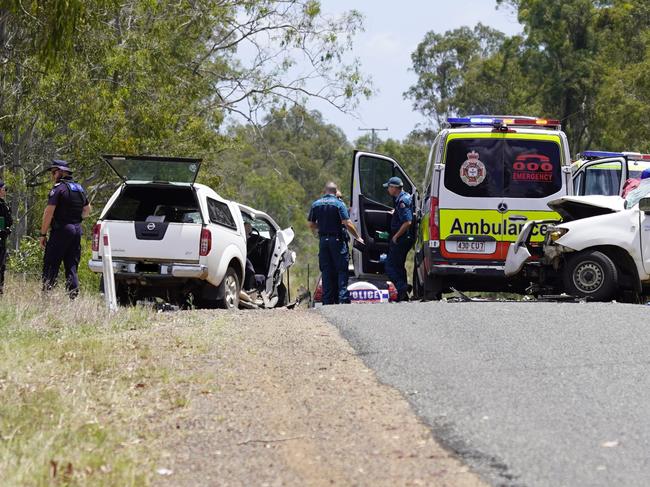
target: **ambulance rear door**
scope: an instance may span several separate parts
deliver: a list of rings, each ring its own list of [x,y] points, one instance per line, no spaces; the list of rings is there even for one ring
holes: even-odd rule
[[[404,184],[404,190],[413,196],[415,205],[416,188],[412,181],[396,161],[389,157],[374,153],[359,151],[354,151],[352,172],[350,217],[365,242],[363,249],[353,247],[352,255],[354,268],[356,276],[385,276],[384,261],[385,256],[388,252],[390,227],[393,208],[393,199],[382,185],[394,176],[401,178]]]

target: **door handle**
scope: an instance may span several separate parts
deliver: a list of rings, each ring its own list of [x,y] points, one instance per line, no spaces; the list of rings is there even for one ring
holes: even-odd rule
[[[522,215],[512,215],[508,217],[509,220],[516,221],[527,221],[528,219],[526,216]]]

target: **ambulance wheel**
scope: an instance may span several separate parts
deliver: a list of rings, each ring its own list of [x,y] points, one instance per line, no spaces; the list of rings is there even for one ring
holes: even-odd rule
[[[440,278],[432,276],[427,276],[425,279],[423,291],[423,301],[439,301],[442,297],[442,292],[444,288],[444,284]]]
[[[599,251],[592,250],[578,253],[569,259],[565,268],[563,278],[566,292],[571,295],[587,298],[596,301],[608,301],[613,299],[618,289],[618,269],[612,260],[605,254]]]

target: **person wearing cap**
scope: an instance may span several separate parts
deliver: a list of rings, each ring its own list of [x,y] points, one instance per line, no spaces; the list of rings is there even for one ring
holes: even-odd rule
[[[385,263],[385,269],[388,276],[395,286],[398,292],[397,301],[408,301],[408,285],[405,264],[407,255],[413,244],[411,233],[411,227],[413,219],[412,202],[412,197],[403,190],[403,181],[398,177],[391,177],[383,186],[387,189],[389,194],[393,197],[394,207],[391,220],[389,249]]]
[[[81,255],[81,238],[82,232],[81,221],[90,215],[90,205],[84,188],[72,179],[72,171],[66,161],[60,160],[53,160],[49,169],[54,183],[48,197],[48,203],[44,211],[40,234],[40,246],[45,249],[42,280],[44,290],[50,290],[55,286],[61,264],[63,261],[66,277],[66,290],[72,300],[78,295],[79,283],[77,271]]]
[[[7,253],[7,239],[11,232],[11,228],[13,221],[10,208],[6,202],[6,186],[4,182],[0,180],[0,294],[3,294],[4,290],[4,280],[6,267]]]
[[[348,279],[348,246],[343,236],[344,228],[348,229],[357,240],[363,242],[349,216],[348,210],[344,203],[336,197],[337,187],[335,183],[329,182],[325,185],[323,196],[314,202],[311,207],[308,218],[309,225],[313,232],[318,232],[319,240],[319,266],[321,273],[324,305],[336,304],[338,297],[338,303],[345,304],[350,303],[350,297],[347,289]]]

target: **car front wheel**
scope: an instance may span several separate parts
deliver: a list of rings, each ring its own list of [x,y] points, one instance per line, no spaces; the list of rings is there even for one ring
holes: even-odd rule
[[[591,299],[597,301],[608,301],[614,298],[618,288],[618,269],[612,260],[605,254],[599,251],[592,250],[578,253],[570,258],[565,268],[563,276],[566,292],[572,295]]]

